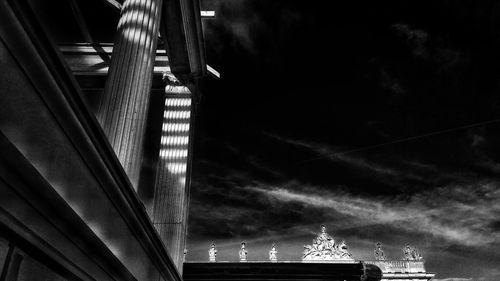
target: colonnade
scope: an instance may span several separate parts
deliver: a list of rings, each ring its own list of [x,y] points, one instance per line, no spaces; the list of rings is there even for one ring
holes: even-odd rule
[[[155,58],[162,8],[162,0],[126,0],[123,6],[114,44],[111,62],[103,95],[97,113],[97,117],[119,160],[128,176],[133,187],[137,192],[143,153],[143,148]],[[153,203],[153,210],[150,214],[152,221],[178,270],[182,271],[186,234],[189,192],[188,188],[191,136],[190,130],[192,115],[192,94],[186,85],[166,85],[164,112],[158,161],[156,172]]]

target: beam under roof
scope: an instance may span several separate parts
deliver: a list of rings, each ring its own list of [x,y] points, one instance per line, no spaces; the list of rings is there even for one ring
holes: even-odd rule
[[[108,5],[114,8],[116,10],[114,11],[120,12],[122,7],[122,4],[115,0],[101,0],[103,1]],[[200,11],[201,17],[204,19],[214,19],[215,17],[215,11]]]
[[[122,4],[115,0],[101,0],[103,1],[110,6],[114,8],[119,12],[120,10],[121,12]]]

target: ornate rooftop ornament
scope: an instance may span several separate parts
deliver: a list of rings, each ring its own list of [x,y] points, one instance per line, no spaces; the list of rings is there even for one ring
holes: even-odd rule
[[[247,260],[247,255],[248,253],[246,249],[246,243],[244,242],[241,243],[241,248],[239,252],[240,263],[241,262],[246,262]]]
[[[323,225],[321,225],[321,231],[313,241],[312,245],[305,245],[302,260],[307,261],[324,261],[347,260],[353,260],[352,256],[348,249],[347,243],[344,241],[338,244],[336,244],[334,239],[326,231],[326,227]]]
[[[213,242],[210,246],[209,251],[208,249],[209,257],[209,261],[212,262],[216,262],[216,257],[217,251],[214,243]]]
[[[403,260],[417,261],[423,259],[421,255],[419,253],[417,247],[413,247],[408,243],[406,243],[403,249]]]
[[[376,248],[374,250],[374,254],[375,260],[386,260],[386,257],[382,249],[382,244],[379,242],[376,243]]]
[[[278,252],[276,248],[276,244],[273,244],[271,250],[269,252],[269,260],[272,262],[277,262],[278,260]]]

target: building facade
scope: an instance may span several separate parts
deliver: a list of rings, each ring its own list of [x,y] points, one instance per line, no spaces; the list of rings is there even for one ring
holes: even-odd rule
[[[199,2],[195,0],[125,0],[68,1],[0,0],[0,13],[0,127],[0,280],[181,280],[188,207],[192,130],[198,86],[206,71]],[[102,30],[112,30],[108,35]]]

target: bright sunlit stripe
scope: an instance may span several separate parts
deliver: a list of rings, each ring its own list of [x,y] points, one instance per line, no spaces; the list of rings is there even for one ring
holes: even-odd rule
[[[168,163],[167,165],[167,169],[168,169],[170,173],[175,174],[181,174],[186,172],[187,168],[187,164],[186,163],[182,163],[176,162],[174,163]]]
[[[167,124],[163,126],[163,131],[166,132],[188,132],[189,130],[189,123],[167,123]]]
[[[170,106],[190,106],[191,104],[191,99],[189,98],[172,98],[166,100],[165,104],[167,107]]]
[[[189,140],[189,137],[187,136],[162,136],[161,140],[161,144],[164,145],[187,145]]]
[[[161,149],[160,152],[160,157],[164,158],[165,159],[171,159],[186,158],[188,155],[188,150],[186,149]]]
[[[202,17],[215,17],[215,11],[202,11],[204,10],[200,11]]]
[[[188,119],[190,116],[190,111],[165,111],[164,116],[164,118],[171,119]]]
[[[187,157],[188,153],[188,150],[186,149],[166,149],[166,153],[167,157],[172,158],[176,158]]]

